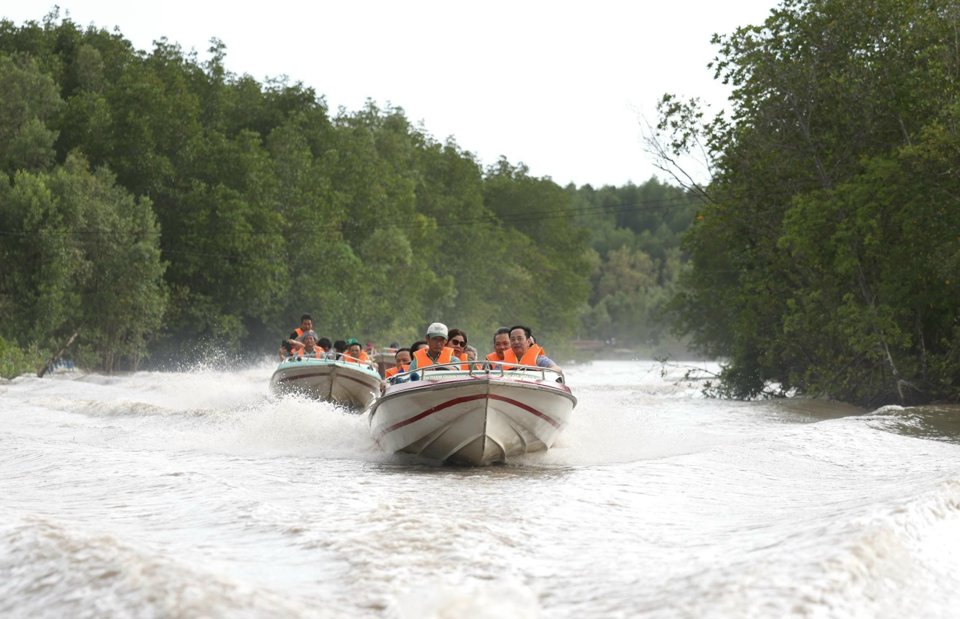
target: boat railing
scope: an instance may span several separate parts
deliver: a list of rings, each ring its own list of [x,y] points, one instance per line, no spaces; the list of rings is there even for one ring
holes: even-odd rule
[[[559,383],[565,383],[566,379],[562,370],[558,368],[548,368],[536,366],[517,365],[505,364],[498,362],[485,360],[470,362],[459,362],[443,364],[436,364],[397,374],[387,380],[391,384],[411,381],[450,378],[456,376],[485,377],[494,376],[503,377],[508,376],[538,379],[542,381],[550,380]],[[455,371],[459,374],[450,374]]]
[[[344,353],[338,353],[330,351],[323,356],[318,358],[294,354],[284,359],[284,362],[301,361],[305,360],[336,361],[355,364],[379,374],[376,363],[370,360],[359,360],[351,356]]]

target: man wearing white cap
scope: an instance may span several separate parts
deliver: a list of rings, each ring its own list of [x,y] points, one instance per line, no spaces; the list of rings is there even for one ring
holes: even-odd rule
[[[422,348],[414,354],[408,371],[412,371],[435,364],[439,365],[456,362],[453,356],[453,349],[445,346],[448,334],[448,329],[444,323],[435,322],[428,327],[426,333],[427,348]]]

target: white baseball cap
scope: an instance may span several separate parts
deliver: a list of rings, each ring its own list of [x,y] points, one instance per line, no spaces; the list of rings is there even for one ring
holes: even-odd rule
[[[448,335],[448,329],[446,325],[442,323],[436,322],[433,323],[427,328],[426,335],[428,338],[432,336],[441,336],[446,339]]]

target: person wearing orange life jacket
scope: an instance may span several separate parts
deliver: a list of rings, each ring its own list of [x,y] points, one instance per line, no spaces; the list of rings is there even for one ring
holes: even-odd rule
[[[355,338],[348,338],[345,342],[347,347],[343,355],[342,360],[348,362],[364,364],[368,363],[369,359],[366,353],[361,348],[359,341]]]
[[[326,355],[325,351],[317,345],[318,338],[316,333],[312,330],[308,330],[301,335],[299,339],[304,347],[292,353],[292,356],[307,358],[323,359]]]
[[[448,330],[444,323],[434,322],[427,328],[426,335],[427,347],[419,350],[413,354],[409,370],[411,372],[417,369],[435,365],[443,365],[457,362],[459,358],[454,358],[454,350],[446,346]],[[412,375],[411,380],[417,380],[417,375]]]
[[[293,354],[296,350],[301,349],[303,345],[300,339],[304,332],[309,331],[313,329],[313,323],[311,315],[306,313],[301,315],[300,320],[300,327],[294,330],[287,339],[282,341],[278,353],[281,360]]]
[[[504,352],[510,349],[510,329],[506,327],[501,327],[494,333],[493,342],[494,351],[488,354],[485,358],[489,361],[500,363],[504,362]]]
[[[411,360],[410,348],[398,348],[395,353],[395,366],[387,369],[384,375],[384,379],[389,379],[397,374],[408,370]]]
[[[542,349],[539,345],[531,343],[532,333],[529,327],[518,325],[510,328],[510,342],[511,348],[504,353],[504,368],[509,369],[517,365],[524,366],[539,367],[560,370],[560,367],[544,354]]]

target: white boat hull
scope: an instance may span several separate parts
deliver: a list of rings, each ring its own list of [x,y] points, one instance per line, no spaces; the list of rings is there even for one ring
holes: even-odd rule
[[[391,385],[369,411],[372,436],[384,451],[407,453],[438,461],[480,466],[505,461],[512,457],[550,448],[569,420],[577,401],[565,384],[556,381],[562,374],[539,370],[528,372],[455,371],[426,373],[422,380]]]
[[[375,370],[364,365],[326,359],[299,359],[294,357],[281,362],[271,377],[270,385],[273,393],[277,395],[296,394],[337,403],[356,408],[364,409],[371,405],[380,394],[381,377]]]

